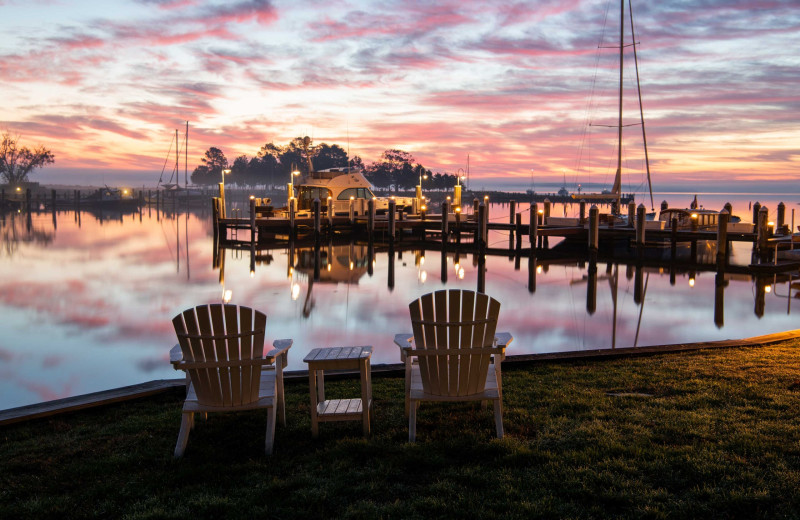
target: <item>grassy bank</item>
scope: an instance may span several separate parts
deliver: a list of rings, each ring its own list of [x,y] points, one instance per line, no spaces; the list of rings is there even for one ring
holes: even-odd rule
[[[375,378],[373,437],[362,439],[360,422],[322,424],[320,439],[311,439],[307,384],[298,381],[287,386],[288,427],[277,429],[274,456],[263,456],[265,414],[214,415],[193,430],[184,460],[171,459],[179,427],[181,394],[175,393],[0,429],[0,518],[84,517],[367,518],[553,518],[596,518],[614,516],[637,518],[793,518],[800,512],[800,339],[772,346],[707,351],[610,360],[508,365],[504,371],[506,439],[495,440],[491,412],[470,404],[426,404],[420,409],[417,445],[407,444],[407,423],[403,415],[402,378]],[[330,398],[357,393],[357,381],[345,380],[327,384]]]

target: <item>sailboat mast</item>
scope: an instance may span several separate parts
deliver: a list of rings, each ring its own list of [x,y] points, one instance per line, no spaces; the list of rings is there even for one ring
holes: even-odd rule
[[[622,147],[622,132],[623,104],[624,50],[624,0],[621,0],[620,5],[621,10],[620,23],[620,31],[619,48],[620,52],[619,59],[619,101],[618,124],[618,157],[616,174],[614,186],[617,198],[617,212],[621,211],[621,169]]]
[[[175,130],[176,153],[175,174],[176,180],[176,184],[179,188],[179,148],[180,150],[179,142],[178,129]]]
[[[640,112],[640,116],[643,138],[644,149],[646,168],[649,192],[651,203],[651,210],[654,210],[654,203],[652,191],[652,186],[647,147],[645,125],[643,113],[643,109],[640,82],[639,78],[638,61],[632,11],[632,5],[629,1],[629,10],[631,27],[633,51],[636,74],[638,96]]]

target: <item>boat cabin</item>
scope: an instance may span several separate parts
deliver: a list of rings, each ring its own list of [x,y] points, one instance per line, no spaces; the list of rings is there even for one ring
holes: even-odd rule
[[[689,209],[668,208],[660,210],[659,221],[665,222],[665,228],[669,229],[673,218],[677,218],[678,222],[678,229],[694,229],[701,230],[716,229],[717,227],[719,213],[713,210],[701,209]]]

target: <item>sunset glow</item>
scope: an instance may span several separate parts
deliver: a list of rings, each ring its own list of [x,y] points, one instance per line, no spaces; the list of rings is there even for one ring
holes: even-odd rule
[[[402,148],[431,170],[453,174],[469,160],[473,185],[526,189],[530,182],[609,185],[616,169],[615,130],[598,126],[615,123],[618,54],[598,46],[618,45],[619,1],[598,0],[544,0],[515,3],[344,0],[332,3],[267,1],[132,0],[101,3],[84,1],[0,0],[0,99],[4,100],[0,128],[21,136],[23,144],[44,144],[55,153],[56,163],[32,174],[32,181],[71,183],[129,182],[135,185],[156,185],[173,135],[189,121],[189,171],[195,168],[207,147],[220,147],[230,161],[242,153],[252,157],[264,143],[286,144],[296,136],[309,135],[317,142],[338,143],[370,164],[386,149]],[[800,130],[796,120],[800,103],[800,10],[795,0],[765,2],[714,0],[697,4],[667,0],[660,2],[634,1],[633,8],[651,167],[656,188],[727,186],[766,186],[798,193]],[[626,127],[623,191],[636,191],[644,181],[640,128]],[[626,81],[625,124],[639,121],[632,56],[626,56]]]

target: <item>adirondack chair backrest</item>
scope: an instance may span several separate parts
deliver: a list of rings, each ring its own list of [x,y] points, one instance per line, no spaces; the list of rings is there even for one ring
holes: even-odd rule
[[[174,317],[173,323],[183,355],[186,368],[200,403],[204,405],[225,407],[245,405],[258,400],[261,371],[261,363],[251,361],[262,358],[265,334],[266,315],[250,308],[233,305],[209,304],[189,309]]]
[[[416,351],[429,350],[443,351],[441,355],[418,355],[423,389],[426,393],[444,396],[466,396],[484,391],[491,356],[494,352],[493,346],[500,306],[498,301],[484,294],[466,290],[442,290],[424,295],[409,305]]]

